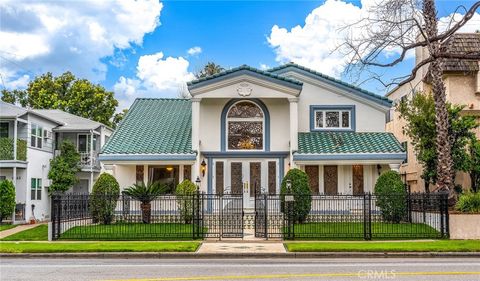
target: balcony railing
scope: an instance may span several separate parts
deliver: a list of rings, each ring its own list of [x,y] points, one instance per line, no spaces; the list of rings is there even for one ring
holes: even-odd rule
[[[0,160],[14,160],[14,139],[12,138],[0,138]],[[16,160],[26,161],[27,157],[27,143],[26,141],[21,139],[17,139],[17,155]]]
[[[82,168],[91,168],[89,167],[98,168],[99,166],[99,164],[97,156],[97,152],[94,152],[92,156],[90,153],[91,152],[80,152],[80,164]]]

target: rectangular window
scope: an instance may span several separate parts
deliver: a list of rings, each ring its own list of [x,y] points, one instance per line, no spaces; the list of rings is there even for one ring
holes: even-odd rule
[[[401,144],[406,154],[406,157],[404,161],[403,160],[403,164],[407,164],[408,162],[408,142],[406,141],[402,142]]]
[[[89,134],[81,134],[83,135],[78,135],[78,143],[77,148],[79,152],[90,152],[91,139],[91,135]],[[96,147],[97,137],[96,135],[93,135],[93,149],[94,151]]]
[[[8,138],[9,136],[9,123],[7,122],[1,122],[0,125],[0,138]]]
[[[315,119],[314,129],[318,129],[322,130],[323,129],[328,130],[335,129],[352,129],[352,110],[314,110],[314,121]]]
[[[42,186],[42,179],[38,178],[31,178],[31,200],[41,200]]]
[[[38,148],[42,148],[43,134],[43,128],[40,126],[35,124],[31,124],[31,146],[34,147]]]

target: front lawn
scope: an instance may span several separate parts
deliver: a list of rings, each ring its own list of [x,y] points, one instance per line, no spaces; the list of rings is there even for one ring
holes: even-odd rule
[[[193,234],[193,224],[169,223],[154,223],[150,224],[136,223],[115,223],[117,224],[105,225],[99,224],[73,227],[61,234],[60,239],[65,240],[192,240]],[[206,228],[204,228],[202,233],[206,233]]]
[[[40,225],[33,228],[16,233],[1,239],[3,241],[47,241],[48,239],[48,226],[46,225]]]
[[[395,242],[370,241],[358,242],[288,242],[284,244],[289,252],[480,252],[480,240],[436,240],[434,241],[411,241],[405,242],[401,241]]]
[[[350,239],[364,239],[364,226],[363,222],[323,222],[321,223],[311,223],[295,224],[294,229],[295,239],[337,239],[341,240]],[[395,239],[393,238],[410,239],[441,238],[440,232],[428,225],[419,223],[402,223],[396,224],[392,223],[372,222],[371,227],[372,235],[372,239]],[[284,229],[285,233],[287,232],[287,228]]]
[[[0,231],[2,231],[6,230],[11,229],[17,226],[18,225],[8,224],[0,224]]]
[[[201,243],[197,242],[158,242],[151,241],[147,242],[0,242],[0,253],[56,253],[79,252],[195,252]]]

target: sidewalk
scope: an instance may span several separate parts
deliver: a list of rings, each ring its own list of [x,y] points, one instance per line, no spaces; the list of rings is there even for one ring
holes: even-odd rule
[[[42,223],[38,223],[40,224],[31,224],[19,225],[13,228],[6,230],[0,232],[0,239],[2,239],[6,237],[17,233],[26,230],[42,225]]]

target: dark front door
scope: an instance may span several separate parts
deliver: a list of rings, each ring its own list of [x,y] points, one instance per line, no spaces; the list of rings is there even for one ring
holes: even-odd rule
[[[352,166],[353,184],[353,194],[356,195],[363,194],[364,190],[364,183],[363,170],[363,166],[361,165],[354,165]]]
[[[319,167],[315,165],[316,166],[305,166],[305,171],[309,178],[309,182],[310,188],[313,194],[318,194],[319,192]]]
[[[332,195],[334,195],[338,193],[338,173],[337,166],[324,166],[324,186],[325,194]]]

